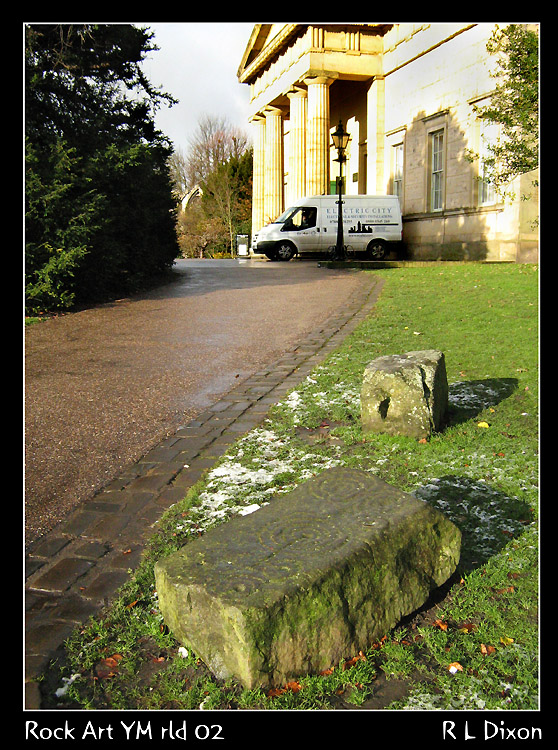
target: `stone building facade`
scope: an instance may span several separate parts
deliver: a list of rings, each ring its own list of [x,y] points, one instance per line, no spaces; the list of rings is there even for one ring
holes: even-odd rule
[[[511,187],[516,199],[502,203],[482,178],[482,160],[467,159],[469,150],[479,154],[494,135],[494,127],[478,119],[474,106],[488,102],[494,86],[495,59],[485,51],[495,23],[303,24],[255,24],[238,71],[238,81],[251,86],[250,115],[254,149],[252,232],[256,232],[302,196],[334,193],[338,168],[330,134],[341,120],[351,136],[343,175],[345,194],[397,194],[400,198],[404,222],[403,237],[408,257],[418,258],[509,260],[528,262],[538,261],[538,236],[535,219],[538,214],[538,196],[532,184],[537,174],[524,175]]]

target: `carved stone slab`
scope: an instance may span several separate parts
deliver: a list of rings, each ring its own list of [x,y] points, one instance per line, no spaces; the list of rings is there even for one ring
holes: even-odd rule
[[[194,650],[218,678],[235,677],[247,687],[279,685],[293,677],[324,670],[370,646],[405,616],[421,606],[434,588],[442,584],[454,571],[459,561],[461,533],[448,519],[425,503],[360,470],[337,468],[328,470],[250,515],[236,518],[212,530],[156,564],[155,571],[158,596],[163,617],[177,639]]]

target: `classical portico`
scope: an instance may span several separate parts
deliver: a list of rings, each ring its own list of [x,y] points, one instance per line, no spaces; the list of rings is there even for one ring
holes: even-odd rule
[[[359,123],[353,123],[353,149],[358,165],[359,145],[366,142],[366,92],[374,76],[381,73],[381,34],[386,25],[374,24],[357,24],[353,26],[285,24],[257,24],[254,28],[238,73],[240,82],[250,84],[254,154],[253,191],[253,233],[280,213],[302,195],[328,194],[331,190],[330,161],[331,131],[344,113],[346,121],[354,111],[354,98],[348,107],[342,100],[357,92],[363,104],[360,109],[364,115]],[[361,193],[367,190],[361,173],[360,180]],[[344,91],[344,81],[350,86]]]

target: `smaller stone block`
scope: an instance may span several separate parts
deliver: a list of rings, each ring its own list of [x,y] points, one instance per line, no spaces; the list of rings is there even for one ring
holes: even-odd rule
[[[446,420],[448,404],[448,388],[444,354],[436,350],[410,351],[406,354],[382,356],[372,361],[365,369],[361,391],[361,419],[363,431],[422,438],[426,438],[443,427]]]

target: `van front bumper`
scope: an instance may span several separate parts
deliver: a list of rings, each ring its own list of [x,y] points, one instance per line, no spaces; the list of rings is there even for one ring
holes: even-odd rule
[[[274,253],[276,246],[276,241],[256,241],[253,246],[253,251],[259,254],[263,254]]]

